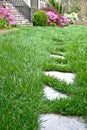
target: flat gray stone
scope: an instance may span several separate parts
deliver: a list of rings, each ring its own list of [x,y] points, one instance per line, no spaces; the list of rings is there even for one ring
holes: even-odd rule
[[[52,88],[46,85],[44,87],[44,94],[47,98],[49,100],[53,100],[61,98],[67,98],[67,96],[59,92],[58,92]]]
[[[51,54],[50,56],[54,58],[64,59],[64,56],[57,55]]]
[[[40,124],[40,130],[87,130],[87,125],[85,124],[83,119],[81,118],[76,117],[72,117],[68,116],[70,117],[54,114],[41,114],[39,118],[39,121],[43,122]]]
[[[62,80],[66,82],[67,83],[73,83],[75,76],[75,74],[69,73],[60,72],[56,71],[46,71],[45,73],[48,77],[48,75],[51,76],[52,76],[60,80]]]

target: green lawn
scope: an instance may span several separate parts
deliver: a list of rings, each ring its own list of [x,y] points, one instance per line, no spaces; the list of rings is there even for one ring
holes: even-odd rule
[[[23,27],[17,30],[8,32],[0,35],[0,130],[38,130],[39,128],[38,118],[40,113],[57,113],[65,115],[69,115],[82,116],[87,122],[87,27],[83,26],[71,26],[63,28],[51,27]],[[67,84],[63,82],[49,76],[45,76],[43,72],[47,70],[53,70],[67,72],[71,72],[76,74],[74,84]],[[51,86],[55,89],[68,95],[70,98],[51,101],[47,100],[44,96],[43,91],[43,85],[45,84]],[[50,53],[51,54],[65,55],[65,59],[59,59],[50,57]]]

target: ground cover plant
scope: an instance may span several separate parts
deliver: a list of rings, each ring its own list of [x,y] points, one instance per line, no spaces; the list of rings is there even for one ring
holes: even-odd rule
[[[84,26],[71,26],[66,28],[50,27],[23,27],[19,29],[14,31],[10,31],[4,34],[0,34],[0,130],[39,130],[39,124],[38,120],[40,113],[56,113],[65,115],[80,116],[87,120],[87,58],[87,38],[86,36],[87,32],[87,28]],[[51,70],[51,69],[65,72],[69,71],[76,74],[74,84],[67,84],[63,81],[58,80],[55,78],[49,76],[45,76],[43,72],[47,70]],[[47,100],[45,96],[44,98],[43,88],[44,83],[52,87],[56,90],[61,92],[67,94],[70,98],[51,101]],[[65,57],[65,59],[54,59],[50,57],[50,54],[56,54],[61,55]],[[60,67],[64,64],[66,68]]]

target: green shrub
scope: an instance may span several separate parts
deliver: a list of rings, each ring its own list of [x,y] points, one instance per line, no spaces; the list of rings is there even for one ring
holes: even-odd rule
[[[56,27],[57,26],[56,23],[51,23],[50,26],[52,27]]]
[[[36,12],[35,13],[32,19],[32,22],[34,26],[46,26],[48,22],[48,18],[45,12],[46,11],[41,10]]]

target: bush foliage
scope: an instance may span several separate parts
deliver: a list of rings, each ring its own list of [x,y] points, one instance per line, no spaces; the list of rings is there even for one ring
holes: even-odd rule
[[[64,14],[66,18],[67,17],[70,21],[70,24],[73,24],[77,21],[79,21],[79,18],[77,13],[73,12],[69,14]]]
[[[62,4],[62,3],[55,0],[48,0],[47,5],[46,3],[47,7],[52,7],[56,9],[59,13],[63,13],[64,11]]]
[[[40,10],[36,12],[35,13],[33,17],[32,22],[34,26],[47,26],[48,20],[47,16],[45,11],[41,10]]]
[[[56,27],[56,23],[51,23],[50,26],[52,27]]]

